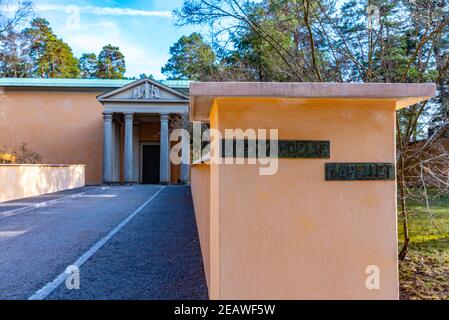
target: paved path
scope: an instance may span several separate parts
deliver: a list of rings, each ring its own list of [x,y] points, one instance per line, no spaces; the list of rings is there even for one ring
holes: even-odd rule
[[[138,186],[130,187],[86,188],[56,194],[22,200],[0,205],[0,299],[26,299],[53,281],[72,264],[119,226],[123,227],[111,236],[80,268],[80,290],[68,290],[64,284],[45,292],[46,299],[207,299],[207,294],[189,187],[179,186],[166,187],[162,191],[160,186]],[[121,225],[132,213],[137,213],[125,226]],[[50,200],[49,204],[39,208],[36,203]],[[145,208],[141,206],[152,198]]]

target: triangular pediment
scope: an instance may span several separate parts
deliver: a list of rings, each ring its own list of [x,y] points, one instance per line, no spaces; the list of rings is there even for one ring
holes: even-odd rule
[[[128,85],[98,96],[97,99],[102,102],[113,101],[127,101],[140,102],[138,101],[146,102],[177,101],[188,101],[189,97],[179,92],[156,81],[147,78],[145,79],[138,80]]]

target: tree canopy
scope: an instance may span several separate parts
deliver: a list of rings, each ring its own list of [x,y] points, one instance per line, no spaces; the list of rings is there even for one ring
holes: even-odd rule
[[[109,44],[104,47],[103,48],[98,57],[98,61],[96,75],[97,78],[110,79],[123,79],[126,70],[125,61],[124,55],[120,51],[118,47],[113,46]]]
[[[215,55],[210,45],[207,44],[199,33],[193,33],[189,36],[182,36],[170,49],[170,53],[171,57],[167,63],[162,69],[162,73],[166,75],[170,79],[184,79],[199,80],[202,75],[212,74],[214,71]]]
[[[31,26],[23,31],[25,42],[28,47],[29,57],[31,58],[32,66],[31,73],[33,77],[52,78],[75,78],[79,76],[80,71],[78,67],[78,62],[69,46],[55,35],[49,25],[48,21],[42,18],[37,18],[31,21]]]
[[[39,17],[31,20],[29,27],[20,31],[16,29],[19,23],[23,21],[25,17],[29,12],[29,7],[22,4],[13,18],[5,18],[0,15],[0,77],[10,77],[63,78],[88,78],[121,79],[125,77],[126,65],[124,56],[117,47],[110,45],[104,46],[98,57],[93,53],[84,53],[78,60],[74,55],[70,46],[61,39],[54,33],[47,20]]]
[[[435,81],[438,77],[437,59],[440,65],[447,65],[447,56],[448,48],[449,6],[446,0],[419,1],[397,0],[358,1],[354,0],[265,0],[257,1],[235,0],[185,0],[183,6],[175,12],[180,26],[189,25],[201,25],[209,27],[210,43],[216,53],[219,72],[236,78],[272,81],[403,82]],[[367,12],[369,7],[374,8],[376,12]],[[368,23],[378,18],[380,23]],[[227,71],[232,68],[232,75]],[[207,74],[199,77],[208,78]]]
[[[80,77],[85,78],[95,78],[97,72],[98,66],[98,62],[97,57],[95,53],[84,53],[79,60]]]

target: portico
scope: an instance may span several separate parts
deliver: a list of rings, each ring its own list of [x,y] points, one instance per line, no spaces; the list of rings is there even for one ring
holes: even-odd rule
[[[176,120],[188,116],[189,110],[189,97],[180,92],[149,79],[141,79],[126,86],[99,96],[98,100],[103,104],[104,136],[103,179],[105,183],[112,184],[124,183],[128,184],[139,183],[157,184],[184,183],[189,182],[189,166],[184,164],[177,166],[171,164],[170,157],[171,142],[170,137],[170,129],[175,126]],[[183,143],[181,153],[187,152],[188,144]]]

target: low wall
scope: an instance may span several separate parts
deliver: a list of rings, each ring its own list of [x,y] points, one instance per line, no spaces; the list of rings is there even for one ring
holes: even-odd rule
[[[23,198],[70,189],[81,187],[85,185],[85,165],[0,165],[0,202],[8,201]]]

